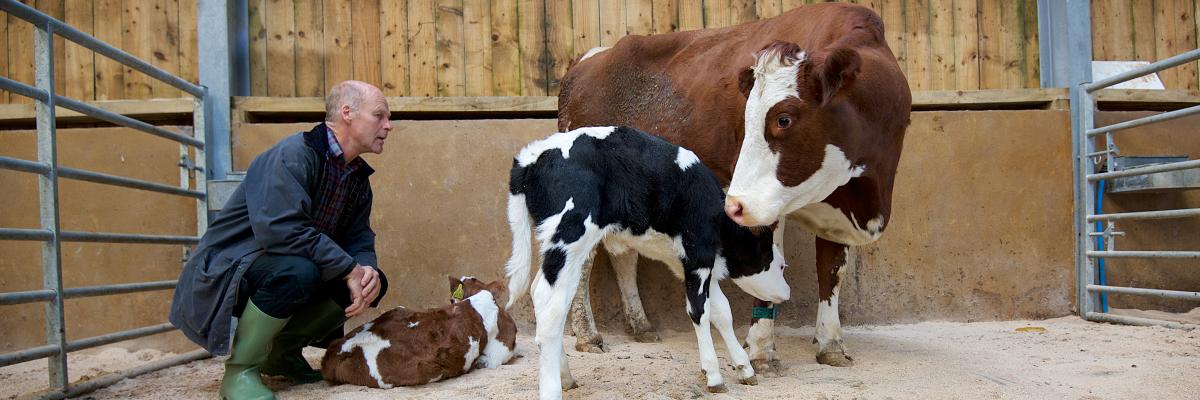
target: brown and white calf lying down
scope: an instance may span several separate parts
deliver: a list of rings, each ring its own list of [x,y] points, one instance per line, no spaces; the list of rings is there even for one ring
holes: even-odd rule
[[[400,307],[387,312],[351,332],[328,347],[320,367],[325,380],[333,384],[345,383],[378,388],[419,385],[459,376],[476,367],[495,368],[512,359],[517,330],[514,321],[496,301],[505,295],[504,283],[499,281],[486,284],[472,277],[451,278],[452,304],[436,309],[413,311]]]

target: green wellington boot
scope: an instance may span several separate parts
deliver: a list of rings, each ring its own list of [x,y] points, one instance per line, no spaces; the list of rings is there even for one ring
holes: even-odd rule
[[[323,379],[320,371],[313,369],[302,355],[302,350],[311,343],[323,339],[347,320],[341,307],[332,300],[326,299],[299,310],[295,314],[275,338],[271,351],[266,361],[261,367],[261,372],[268,375],[285,377],[293,382],[301,384],[317,382]]]
[[[272,342],[289,320],[271,317],[259,309],[253,302],[249,300],[239,321],[232,343],[230,356],[225,363],[225,370],[219,396],[224,400],[236,400],[249,399],[260,400],[275,399],[273,392],[262,382],[259,370],[260,365],[265,362],[271,350]]]

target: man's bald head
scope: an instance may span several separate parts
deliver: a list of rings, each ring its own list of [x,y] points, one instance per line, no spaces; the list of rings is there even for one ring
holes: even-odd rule
[[[365,82],[353,80],[347,80],[334,85],[326,97],[325,105],[326,111],[326,121],[331,123],[336,122],[340,114],[340,110],[343,105],[349,106],[352,111],[358,111],[361,107],[364,100],[379,89]]]

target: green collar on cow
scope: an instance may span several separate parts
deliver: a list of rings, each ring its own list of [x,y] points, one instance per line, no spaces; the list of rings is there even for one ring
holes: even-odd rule
[[[456,300],[463,300],[464,292],[464,291],[462,283],[459,283],[455,290],[452,293],[452,298]]]
[[[770,319],[775,320],[778,314],[778,307],[775,305],[768,307],[753,307],[752,312],[752,317],[755,318],[766,319]]]

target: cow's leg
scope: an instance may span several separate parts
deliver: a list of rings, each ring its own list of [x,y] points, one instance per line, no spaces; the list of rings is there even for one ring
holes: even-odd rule
[[[594,257],[589,256],[587,260],[583,265],[581,272],[581,278],[579,286],[582,290],[577,290],[570,307],[572,319],[571,326],[576,338],[575,350],[583,352],[602,353],[607,351],[601,335],[597,330],[590,301],[590,278]]]
[[[534,302],[536,322],[536,341],[539,348],[539,394],[542,399],[561,399],[562,392],[578,386],[570,373],[563,347],[563,338],[566,318],[570,302],[579,286],[581,270],[591,253],[590,247],[584,250],[582,243],[577,242],[565,246],[553,247],[544,244],[541,248],[550,248],[542,254],[542,267],[539,272],[532,294]],[[556,276],[553,283],[546,278],[547,271]],[[588,240],[586,235],[580,242]]]
[[[752,366],[758,373],[768,376],[778,376],[783,374],[783,369],[775,354],[774,316],[770,318],[753,318],[747,335],[746,342]],[[779,219],[774,234],[773,243],[784,250],[784,237],[786,216]],[[767,301],[754,299],[753,308],[771,308],[775,305]]]
[[[753,368],[760,374],[768,376],[778,376],[782,374],[782,366],[775,355],[774,330],[774,318],[753,318],[747,335],[746,344]],[[753,308],[770,308],[776,306],[772,303],[754,298]]]
[[[712,340],[710,322],[711,318],[709,296],[711,285],[711,261],[702,268],[686,268],[684,276],[687,307],[687,311],[693,323],[697,339],[702,373],[705,377],[708,392],[721,393],[729,391],[725,385],[720,371],[716,353]]]
[[[637,273],[638,253],[630,249],[622,249],[626,251],[618,253],[614,249],[609,249],[611,264],[615,273],[620,291],[622,295],[622,302],[625,315],[628,321],[629,332],[637,342],[659,342],[660,338],[646,316],[637,286]]]
[[[750,385],[758,384],[754,369],[751,365],[749,358],[745,350],[740,346],[733,328],[733,320],[729,303],[717,281],[710,284],[710,295],[709,299],[712,324],[720,334],[729,353],[735,369],[739,374],[739,383]]]
[[[839,313],[838,308],[839,286],[842,269],[846,263],[848,249],[846,245],[826,240],[818,237],[816,241],[816,261],[817,267],[819,300],[816,327],[815,341],[819,346],[816,358],[819,363],[832,366],[847,367],[853,365],[853,360],[847,353],[842,339]]]

